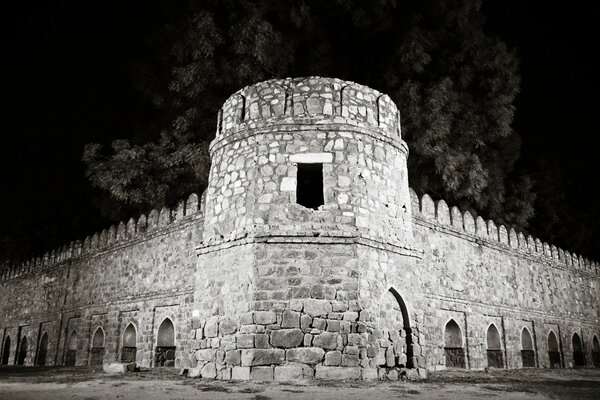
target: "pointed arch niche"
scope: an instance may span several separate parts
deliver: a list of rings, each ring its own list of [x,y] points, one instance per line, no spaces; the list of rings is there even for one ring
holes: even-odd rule
[[[17,365],[25,365],[25,360],[27,356],[28,348],[27,350],[28,345],[28,341],[26,336],[23,336],[20,342],[19,347],[17,358]]]
[[[522,367],[535,367],[535,355],[532,337],[527,327],[523,327],[521,334],[521,347]]]
[[[165,318],[159,326],[157,336],[157,345],[155,349],[155,354],[154,367],[175,367],[175,352],[176,348],[175,343],[175,331],[173,321],[169,318]]]
[[[462,368],[466,368],[465,354],[464,349],[461,329],[454,319],[452,319],[446,323],[444,331],[444,341],[445,361],[446,367]]]
[[[394,288],[391,288],[383,294],[380,303],[380,313],[379,317],[380,325],[385,338],[390,340],[391,345],[386,352],[386,357],[378,358],[380,366],[413,368],[417,367],[417,356],[413,351],[414,338],[412,332],[408,310],[404,300]]]
[[[67,346],[65,356],[65,366],[76,366],[76,359],[78,343],[78,335],[75,329],[70,334],[67,342]]]
[[[126,328],[123,334],[121,352],[121,362],[126,363],[131,363],[136,362],[137,346],[137,332],[135,327],[133,323],[129,323]]]
[[[597,336],[595,335],[593,336],[592,345],[592,358],[593,366],[599,368],[600,366],[600,341],[599,341]]]
[[[10,349],[11,341],[10,336],[6,336],[3,346],[2,357],[1,364],[3,365],[7,365],[9,360]]]
[[[45,366],[46,364],[47,353],[48,347],[48,335],[45,331],[39,343],[39,345],[36,360],[35,365],[40,366]]]
[[[547,341],[548,345],[548,352],[550,364],[550,368],[562,368],[561,355],[559,348],[558,341],[554,331],[551,330],[548,335]]]
[[[495,324],[491,323],[486,332],[487,349],[487,353],[488,367],[493,368],[504,368],[504,364],[500,334]]]
[[[583,345],[580,336],[575,332],[572,337],[573,361],[573,367],[585,367],[586,364],[585,359],[585,354],[583,349]]]
[[[105,335],[103,330],[101,327],[97,327],[92,338],[92,346],[90,352],[90,366],[102,366],[105,348]]]

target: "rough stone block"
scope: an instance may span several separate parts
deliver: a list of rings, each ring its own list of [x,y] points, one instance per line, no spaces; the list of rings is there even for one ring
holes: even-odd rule
[[[356,353],[356,355],[352,354],[343,354],[342,357],[342,366],[345,367],[356,367],[360,365],[360,362],[359,357]]]
[[[298,362],[313,365],[322,362],[325,353],[323,349],[316,347],[306,347],[302,348],[298,348],[290,349],[286,351],[286,358],[288,362]]]
[[[329,319],[328,321],[327,319],[327,328],[326,328],[328,332],[339,332],[340,330],[340,321],[338,320],[333,320]]]
[[[224,335],[233,334],[237,331],[237,325],[232,319],[228,318],[225,318],[220,321],[219,325],[219,329],[220,335]]]
[[[376,380],[378,377],[378,373],[376,368],[361,368],[360,371],[362,380]]]
[[[310,332],[311,328],[312,321],[312,317],[311,317],[307,315],[302,315],[300,319],[301,327],[302,331],[306,333]]]
[[[218,321],[215,319],[209,319],[206,323],[204,327],[204,337],[211,338],[213,338],[217,336],[218,332]]]
[[[275,312],[269,311],[257,311],[255,312],[254,313],[254,322],[255,324],[264,325],[273,324],[277,321]]]
[[[269,348],[269,336],[266,334],[256,334],[254,338],[254,347],[257,348],[264,349]]]
[[[306,299],[304,303],[304,312],[309,315],[313,317],[322,316],[327,316],[331,311],[332,313],[332,308],[331,304],[328,300],[312,299]]]
[[[201,349],[203,350],[198,350],[195,352],[195,356],[196,360],[201,361],[208,361],[206,362],[214,361],[216,356],[216,349]]]
[[[276,366],[274,370],[274,379],[277,381],[295,381],[304,379],[304,369],[300,366]]]
[[[253,348],[254,346],[254,335],[248,334],[241,334],[236,337],[236,339],[237,347],[241,349]]]
[[[285,357],[285,350],[279,349],[246,349],[242,351],[241,360],[242,366],[255,366],[277,364],[283,364]]]
[[[201,377],[201,369],[196,367],[194,368],[189,368],[188,371],[188,377],[193,378]]]
[[[296,311],[286,310],[282,312],[282,318],[281,327],[284,328],[299,328],[300,326],[300,313]]]
[[[250,380],[250,367],[244,367],[236,366],[232,368],[231,377],[231,379],[236,380]]]
[[[360,368],[356,367],[333,367],[318,365],[315,369],[315,378],[319,379],[332,380],[359,379],[361,379],[361,375]]]
[[[135,371],[136,365],[136,363],[127,363],[113,362],[111,363],[107,363],[103,364],[103,370],[105,373],[112,374],[118,374]]]
[[[202,367],[200,371],[202,378],[213,379],[215,379],[217,375],[216,364],[211,362],[209,362]]]
[[[342,354],[340,351],[330,351],[325,354],[325,359],[323,365],[328,366],[341,366]]]
[[[239,350],[231,350],[225,352],[225,357],[224,359],[225,363],[236,366],[239,366],[241,363],[241,351]]]
[[[250,377],[251,375],[251,380],[256,381],[272,381],[274,378],[274,368],[269,366],[270,367],[262,366],[256,366],[251,368]]]
[[[313,339],[313,345],[317,347],[322,347],[320,348],[332,350],[337,348],[338,342],[338,338],[339,334],[330,332],[324,332],[315,336]]]
[[[280,330],[276,330],[271,332],[271,344],[273,347],[288,348],[298,347],[303,341],[304,336],[303,332],[299,329],[282,329]]]
[[[326,320],[322,318],[314,318],[312,323],[312,327],[319,330],[323,330],[323,332],[326,328]]]

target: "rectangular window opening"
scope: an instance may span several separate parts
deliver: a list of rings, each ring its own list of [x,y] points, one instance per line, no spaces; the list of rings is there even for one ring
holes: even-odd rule
[[[307,208],[316,209],[320,206],[324,205],[323,184],[323,163],[309,163],[303,164],[299,163],[297,173],[297,188],[296,195],[297,203]]]

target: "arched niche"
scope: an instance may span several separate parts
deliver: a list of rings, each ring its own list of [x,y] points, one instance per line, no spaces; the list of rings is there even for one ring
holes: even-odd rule
[[[9,360],[10,350],[11,341],[10,336],[6,336],[3,346],[2,357],[1,364],[3,365],[7,365]]]
[[[155,349],[155,360],[154,365],[157,367],[175,367],[175,352],[176,348],[175,343],[175,330],[173,322],[170,318],[165,318],[159,326],[157,334],[157,345]]]
[[[559,349],[558,341],[554,331],[551,330],[548,335],[547,342],[548,346],[548,350],[550,365],[551,368],[562,368],[561,355]]]
[[[444,339],[445,363],[447,367],[464,368],[466,367],[465,356],[461,329],[454,319],[452,319],[446,323],[444,330]]]
[[[493,368],[503,368],[504,364],[503,357],[501,341],[499,332],[495,324],[492,324],[488,327],[486,336],[487,344],[487,351],[488,367]]]
[[[25,365],[25,361],[28,351],[28,341],[26,336],[23,336],[21,340],[19,345],[19,349],[17,359],[17,365]]]
[[[40,366],[45,366],[46,364],[47,353],[48,347],[48,336],[46,332],[45,331],[39,343],[39,345],[36,360],[35,365]]]
[[[574,367],[584,367],[586,363],[585,360],[585,354],[583,349],[583,345],[580,336],[575,332],[572,337],[573,360]]]
[[[599,341],[597,336],[595,335],[593,336],[592,345],[592,356],[593,366],[596,367],[600,367],[600,341]]]
[[[535,367],[535,355],[532,337],[527,327],[523,327],[521,334],[521,349],[522,363],[523,367]]]
[[[93,335],[92,340],[92,346],[90,350],[90,366],[102,366],[103,362],[105,342],[105,335],[103,330],[101,327],[97,327]]]
[[[123,344],[121,348],[121,362],[126,363],[132,363],[136,361],[137,347],[137,332],[135,327],[133,323],[129,323],[124,331],[122,341]]]
[[[65,360],[65,366],[76,366],[76,359],[78,343],[78,334],[74,329],[70,334],[66,345]]]
[[[381,366],[394,367],[394,366],[410,368],[417,367],[417,358],[413,350],[414,338],[412,332],[408,309],[402,297],[394,288],[390,288],[383,295],[380,301],[380,305],[379,324],[384,333],[384,337],[390,340],[391,344],[390,350],[392,353],[385,357],[378,359]]]

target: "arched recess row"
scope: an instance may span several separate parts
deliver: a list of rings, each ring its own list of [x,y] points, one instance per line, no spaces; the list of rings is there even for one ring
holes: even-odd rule
[[[76,364],[77,355],[78,341],[79,343],[78,336],[76,330],[72,330],[70,334],[67,343],[65,355],[65,359],[64,366],[75,366]]]
[[[40,366],[45,366],[46,364],[47,357],[48,343],[48,335],[45,331],[38,345],[38,349],[35,362],[35,365]]]
[[[582,342],[580,336],[575,332],[572,337],[573,361],[573,367],[584,367],[586,364],[584,351]]]
[[[555,333],[551,330],[548,335],[547,341],[548,349],[548,353],[550,365],[550,368],[561,368],[562,366],[561,355],[557,338]]]
[[[4,341],[3,347],[1,364],[3,365],[7,365],[9,360],[11,340],[9,335],[7,335]]]

